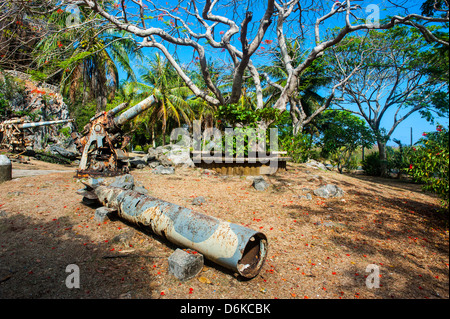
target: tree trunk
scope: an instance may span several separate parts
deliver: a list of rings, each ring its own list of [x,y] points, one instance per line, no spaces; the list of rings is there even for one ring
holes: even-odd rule
[[[153,125],[151,130],[152,142],[152,147],[155,148],[156,148],[155,132],[155,129]]]
[[[381,140],[377,140],[378,149],[379,149],[380,169],[380,176],[385,177],[389,176],[388,175],[387,159],[386,148],[386,142]]]

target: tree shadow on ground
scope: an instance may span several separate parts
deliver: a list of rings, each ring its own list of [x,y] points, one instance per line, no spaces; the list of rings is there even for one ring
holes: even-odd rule
[[[87,236],[77,234],[77,228],[72,220],[66,216],[46,222],[21,214],[4,212],[0,220],[0,298],[12,299],[35,298],[53,299],[58,298],[133,298],[137,295],[142,298],[150,298],[152,294],[151,284],[152,280],[152,275],[146,266],[145,258],[121,258],[119,254],[109,251],[109,243],[104,242],[100,243],[94,242]],[[76,274],[71,270],[66,271],[66,267],[73,264],[79,267],[80,288],[70,288],[66,287],[66,280],[69,275]]]
[[[344,291],[356,291],[356,287],[365,287],[365,269],[360,269],[362,264],[374,262],[380,269],[382,287],[372,290],[373,296],[380,298],[448,298],[448,262],[449,246],[443,235],[448,229],[449,215],[442,212],[440,205],[422,202],[412,197],[405,198],[386,195],[388,193],[375,192],[369,188],[357,188],[347,181],[345,186],[354,188],[350,192],[352,196],[344,196],[345,202],[338,198],[325,200],[325,207],[308,204],[300,205],[288,205],[284,208],[292,210],[289,214],[291,218],[309,223],[317,219],[327,219],[333,223],[334,227],[317,226],[317,232],[325,232],[327,240],[331,241],[337,250],[345,252],[357,262],[343,269],[343,280],[336,286]],[[392,187],[400,188],[412,192],[419,192],[416,185],[394,182]],[[358,262],[355,257],[367,256],[367,263],[363,257]],[[308,211],[308,215],[300,213]],[[381,180],[376,182],[384,185]],[[369,260],[370,256],[376,260]]]

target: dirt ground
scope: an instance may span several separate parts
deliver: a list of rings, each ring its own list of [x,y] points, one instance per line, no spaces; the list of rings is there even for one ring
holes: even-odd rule
[[[83,204],[75,192],[84,186],[74,178],[75,168],[35,161],[30,164],[13,164],[13,170],[58,170],[67,171],[42,175],[21,176],[0,185],[0,298],[181,298],[185,299],[218,298],[294,299],[299,298],[333,299],[378,298],[449,298],[449,244],[448,217],[439,212],[439,200],[432,195],[423,193],[418,186],[399,180],[374,178],[358,175],[341,175],[336,172],[315,170],[300,164],[288,164],[288,170],[265,178],[272,184],[266,191],[257,191],[251,186],[252,181],[246,177],[217,175],[198,169],[177,168],[175,175],[154,175],[149,168],[131,171],[136,180],[142,183],[152,196],[263,232],[268,237],[269,255],[259,275],[250,280],[245,280],[207,260],[199,276],[186,282],[181,282],[168,272],[168,258],[177,247],[151,234],[146,234],[119,220],[100,223],[94,219],[94,209]],[[320,184],[334,183],[346,191],[343,198],[322,199],[312,193]],[[80,272],[80,288],[67,288],[66,279],[72,272],[65,267],[76,264]],[[374,274],[373,269],[379,270],[379,288],[367,288],[366,281]],[[204,196],[207,202],[199,206],[192,205],[192,198]],[[312,194],[312,200],[298,198],[307,192]],[[126,240],[117,240],[119,234]]]

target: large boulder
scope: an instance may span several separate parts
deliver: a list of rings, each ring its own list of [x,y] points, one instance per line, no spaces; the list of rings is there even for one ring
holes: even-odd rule
[[[158,161],[161,165],[166,166],[175,166],[194,167],[194,163],[190,157],[190,149],[186,146],[182,146],[174,144],[168,144],[170,145],[160,146],[156,148],[151,148],[148,150],[147,159],[148,162]]]
[[[304,164],[308,167],[316,169],[324,170],[328,170],[328,166],[327,168],[324,164],[312,159],[310,159]]]
[[[153,169],[153,173],[156,174],[167,175],[174,174],[174,168],[172,167],[166,167],[162,165],[160,165]]]
[[[75,160],[78,156],[78,153],[73,152],[63,147],[58,145],[52,144],[47,147],[48,151],[52,154],[56,155],[60,155],[71,160]]]
[[[322,186],[315,190],[314,189],[314,194],[317,196],[324,198],[343,197],[345,192],[342,189],[337,186],[333,184],[329,184]]]

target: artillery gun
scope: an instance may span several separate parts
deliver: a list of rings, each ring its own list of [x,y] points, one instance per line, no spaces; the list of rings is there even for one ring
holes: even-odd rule
[[[116,117],[114,116],[128,107],[128,103],[123,103],[108,112],[100,112],[90,119],[90,121],[83,129],[81,135],[73,132],[72,136],[78,149],[82,155],[77,173],[78,178],[88,175],[95,175],[112,176],[129,173],[128,158],[125,149],[131,139],[129,136],[123,134],[121,127],[125,123],[151,107],[156,102],[156,98],[152,95],[124,112]]]
[[[7,120],[0,123],[0,147],[5,148],[13,152],[21,152],[25,151],[28,146],[31,146],[32,142],[26,135],[27,130],[36,127],[45,126],[68,123],[73,121],[73,119],[59,120],[52,121],[32,122],[27,122],[22,118],[15,118],[13,119]]]

